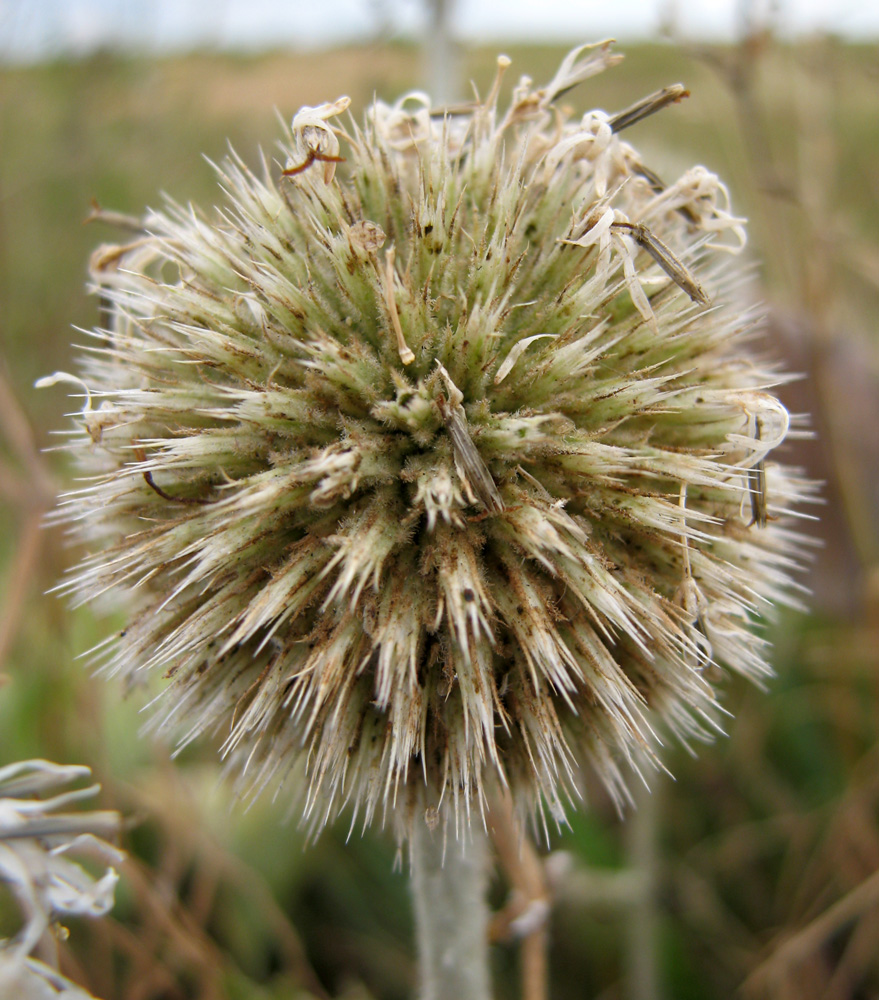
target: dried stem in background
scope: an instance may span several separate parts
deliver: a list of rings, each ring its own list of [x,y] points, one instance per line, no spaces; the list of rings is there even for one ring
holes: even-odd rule
[[[548,921],[551,903],[543,863],[527,835],[515,821],[510,794],[504,790],[498,792],[492,802],[489,818],[491,836],[500,863],[512,888],[511,898],[505,908],[497,914],[492,922],[490,934],[492,940],[503,941],[518,938],[521,942],[522,1000],[548,1000]]]
[[[0,464],[0,499],[17,510],[20,522],[16,548],[7,573],[3,609],[0,619],[0,666],[4,661],[12,646],[20,626],[31,582],[37,571],[44,537],[40,529],[44,514],[54,501],[55,486],[39,451],[28,419],[13,393],[4,369],[0,366],[0,436],[24,469],[20,472],[8,463]]]

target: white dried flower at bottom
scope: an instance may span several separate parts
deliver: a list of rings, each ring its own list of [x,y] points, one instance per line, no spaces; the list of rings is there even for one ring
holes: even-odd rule
[[[0,996],[17,1000],[98,1000],[93,995],[44,963],[30,957],[16,956],[0,951]]]
[[[618,133],[646,110],[566,121],[556,98],[615,59],[605,46],[574,50],[550,85],[536,90],[524,79],[505,113],[498,112],[501,73],[486,102],[435,113],[425,95],[371,108],[363,127],[338,123],[345,98],[294,117],[282,167],[256,176],[235,156],[218,170],[228,201],[213,217],[173,205],[144,219],[147,236],[97,259],[94,278],[107,312],[79,371],[89,397],[70,445],[87,480],[61,508],[88,553],[64,587],[78,598],[126,607],[130,623],[109,645],[107,670],[133,681],[156,671],[168,679],[158,718],[188,739],[220,732],[228,762],[257,790],[293,772],[306,790],[304,811],[316,828],[347,806],[364,823],[393,809],[403,832],[414,815],[469,821],[493,783],[509,786],[522,812],[545,810],[559,820],[583,764],[591,761],[616,797],[624,796],[624,764],[657,743],[648,712],[684,738],[701,737],[715,725],[715,677],[728,670],[759,678],[768,674],[765,643],[751,625],[774,604],[790,602],[800,542],[786,509],[805,489],[795,475],[765,460],[787,431],[786,413],[770,392],[780,376],[751,350],[758,316],[743,305],[741,268],[720,243],[738,247],[745,233],[714,176],[699,170],[666,187]],[[663,106],[686,93],[676,86],[643,107]]]
[[[119,864],[125,856],[104,838],[117,834],[122,818],[113,811],[58,811],[98,792],[96,785],[43,798],[44,793],[91,774],[87,767],[54,764],[43,760],[29,760],[0,768],[0,882],[7,886],[19,905],[24,923],[13,941],[0,941],[0,996],[28,1000],[61,997],[77,1000],[91,996],[53,969],[30,955],[49,928],[60,928],[60,920],[73,916],[103,917],[112,907],[118,874],[109,866],[103,875],[95,878],[70,856],[87,856]]]

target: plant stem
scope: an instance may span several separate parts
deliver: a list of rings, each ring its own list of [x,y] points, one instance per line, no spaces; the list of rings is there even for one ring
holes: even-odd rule
[[[636,880],[637,891],[631,902],[628,921],[627,976],[629,983],[629,996],[634,1000],[659,1000],[661,993],[656,950],[659,915],[657,901],[657,870],[659,862],[657,849],[658,801],[661,785],[661,780],[654,780],[652,791],[639,781],[633,782],[634,810],[628,821],[627,836],[629,867]]]
[[[440,827],[431,831],[425,823],[418,822],[410,840],[412,886],[415,910],[419,961],[419,1000],[490,1000],[488,958],[488,910],[485,898],[487,882],[486,838],[482,830],[474,824],[465,841],[446,835]]]

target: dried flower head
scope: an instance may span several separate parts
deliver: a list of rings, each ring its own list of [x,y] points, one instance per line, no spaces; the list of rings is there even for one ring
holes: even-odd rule
[[[497,107],[506,58],[486,99],[435,111],[423,93],[372,106],[362,127],[339,122],[348,98],[298,112],[283,148],[287,166],[254,174],[235,154],[218,170],[227,201],[214,218],[173,204],[144,218],[142,238],[97,252],[92,271],[106,316],[80,370],[86,401],[70,445],[88,478],[61,510],[90,551],[64,587],[82,601],[106,596],[128,609],[129,625],[109,644],[108,671],[135,681],[146,672],[164,672],[161,724],[182,728],[184,742],[219,729],[229,761],[257,789],[295,769],[305,773],[306,813],[317,828],[347,804],[367,823],[378,813],[467,821],[493,781],[510,787],[521,810],[560,816],[582,765],[590,760],[616,796],[625,796],[622,764],[656,743],[647,713],[684,738],[700,737],[715,725],[714,677],[725,669],[758,678],[767,674],[765,642],[751,627],[754,617],[790,597],[798,544],[784,507],[804,489],[795,476],[764,459],[789,433],[788,413],[769,391],[779,374],[748,349],[759,317],[742,303],[742,271],[731,254],[746,236],[717,177],[697,166],[666,187],[619,133],[687,93],[677,85],[613,116],[597,110],[570,121],[557,102],[568,89],[616,61],[607,44],[576,49],[542,89],[523,78],[504,114]]]
[[[22,1000],[47,1000],[58,995],[73,1000],[86,1000],[90,995],[30,954],[50,928],[64,936],[59,920],[71,916],[102,917],[112,908],[118,875],[110,866],[103,876],[95,878],[69,856],[79,854],[118,864],[124,855],[104,838],[116,836],[122,819],[116,811],[63,812],[57,810],[95,794],[100,788],[96,785],[43,798],[42,794],[91,774],[87,767],[58,765],[42,760],[29,760],[0,768],[0,883],[7,885],[22,911],[22,926],[14,941],[0,940],[0,996]]]

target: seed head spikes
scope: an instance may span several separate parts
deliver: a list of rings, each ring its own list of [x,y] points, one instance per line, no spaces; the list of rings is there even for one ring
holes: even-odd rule
[[[299,111],[284,144],[282,166],[254,173],[234,154],[218,169],[225,205],[212,216],[173,203],[144,217],[141,237],[95,258],[92,277],[106,309],[74,379],[87,398],[68,444],[84,478],[60,508],[85,554],[61,588],[77,599],[124,607],[129,625],[102,649],[106,671],[134,682],[159,672],[167,686],[154,705],[157,723],[188,740],[219,733],[228,765],[252,791],[289,776],[315,829],[348,807],[358,823],[392,814],[402,837],[421,815],[465,828],[493,785],[508,786],[521,813],[561,818],[583,766],[591,765],[622,801],[627,765],[656,750],[658,731],[699,739],[716,727],[715,677],[730,671],[758,679],[768,673],[765,643],[751,626],[775,604],[791,602],[800,542],[787,511],[806,487],[769,456],[788,431],[787,414],[770,392],[780,376],[750,349],[758,317],[748,303],[737,257],[745,233],[718,178],[699,166],[665,185],[619,133],[687,95],[679,84],[615,116],[597,110],[572,120],[558,103],[564,93],[618,60],[606,43],[574,49],[545,88],[523,77],[502,110],[504,58],[487,99],[440,112],[420,93],[370,107],[362,125],[342,121],[348,98]]]

